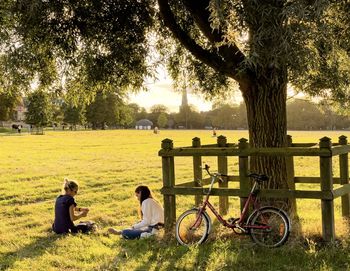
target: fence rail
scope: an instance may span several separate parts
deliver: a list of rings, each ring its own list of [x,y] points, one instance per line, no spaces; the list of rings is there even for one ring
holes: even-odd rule
[[[200,203],[204,194],[209,190],[204,186],[210,183],[210,179],[202,177],[201,165],[203,156],[217,156],[218,166],[218,171],[224,174],[228,172],[228,161],[226,157],[237,156],[239,161],[239,176],[227,177],[223,183],[219,183],[219,187],[212,189],[211,194],[219,197],[220,213],[225,214],[228,210],[228,196],[236,196],[241,198],[241,207],[249,194],[250,184],[247,174],[249,170],[248,157],[253,156],[286,156],[287,170],[287,181],[289,189],[263,189],[259,196],[269,198],[291,198],[296,207],[296,198],[321,200],[322,232],[324,241],[333,241],[335,237],[334,212],[334,199],[341,197],[342,213],[343,217],[350,217],[350,191],[348,161],[348,154],[350,150],[346,136],[340,136],[338,143],[333,144],[329,138],[325,137],[320,139],[319,143],[293,143],[291,136],[288,136],[288,147],[280,148],[250,148],[248,140],[243,138],[239,140],[238,144],[228,143],[226,137],[220,135],[217,139],[217,144],[201,145],[200,139],[196,137],[192,139],[192,146],[175,148],[171,139],[164,139],[158,155],[162,157],[163,179],[162,193],[164,198],[164,207],[166,231],[172,231],[176,218],[176,195],[195,195],[195,205]],[[294,176],[294,156],[312,156],[319,157],[320,177],[302,177]],[[193,180],[180,184],[175,184],[175,169],[174,158],[193,156]],[[320,184],[320,191],[296,190],[295,183],[303,183]],[[332,160],[334,156],[339,156],[339,163],[340,177],[333,179]],[[228,181],[239,182],[239,189],[228,188]],[[338,188],[334,189],[333,184],[340,184]]]

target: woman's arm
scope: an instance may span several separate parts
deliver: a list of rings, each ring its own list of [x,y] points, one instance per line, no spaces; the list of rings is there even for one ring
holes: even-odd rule
[[[75,209],[74,210],[78,212],[87,211],[88,213],[89,209],[90,208],[84,208],[86,207],[82,208],[84,207],[75,207]]]
[[[83,217],[86,217],[88,212],[88,209],[86,208],[80,208],[81,209],[81,213],[77,215],[75,214],[75,210],[79,208],[77,208],[73,205],[72,204],[69,208],[69,212],[71,221],[74,221]]]
[[[143,217],[142,221],[132,226],[134,227],[131,228],[138,229],[139,229],[150,225],[152,217],[152,207],[149,200],[145,200],[142,204],[142,211]]]

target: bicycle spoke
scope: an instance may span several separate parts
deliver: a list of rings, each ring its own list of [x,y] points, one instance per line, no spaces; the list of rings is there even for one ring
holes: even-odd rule
[[[184,245],[200,244],[200,243],[204,242],[208,233],[209,224],[206,218],[202,215],[198,216],[198,212],[195,210],[191,210],[184,213],[179,219],[176,225],[176,236],[179,242]]]
[[[289,227],[287,219],[276,210],[272,208],[268,209],[258,212],[256,216],[252,220],[252,225],[256,227],[251,229],[251,235],[254,241],[259,244],[264,246],[271,247],[275,247],[283,244],[287,240],[289,233]]]

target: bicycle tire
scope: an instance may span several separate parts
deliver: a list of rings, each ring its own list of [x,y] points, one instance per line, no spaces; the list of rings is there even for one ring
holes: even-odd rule
[[[255,226],[267,225],[271,227],[268,229],[263,229],[251,228],[250,233],[252,240],[259,245],[272,248],[281,246],[286,242],[289,236],[290,231],[289,218],[277,208],[271,207],[265,207],[258,210],[254,216],[252,217],[250,225]]]
[[[197,221],[199,209],[191,209],[183,213],[178,219],[176,223],[176,238],[178,242],[182,245],[188,246],[192,245],[201,244],[206,241],[210,231],[210,221],[208,218],[206,213],[202,213],[198,221]]]

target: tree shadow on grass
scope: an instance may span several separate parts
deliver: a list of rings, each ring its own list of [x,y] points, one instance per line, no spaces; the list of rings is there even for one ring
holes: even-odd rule
[[[120,252],[116,255],[112,261],[99,267],[97,270],[121,270],[131,268],[136,271],[145,271],[152,270],[156,271],[163,270],[206,270],[208,265],[210,262],[210,257],[216,246],[215,242],[211,241],[216,238],[216,233],[205,243],[200,245],[189,247],[179,245],[173,235],[166,237],[163,239],[157,239],[157,237],[152,237],[147,239],[135,240],[121,240],[121,247]],[[132,262],[134,263],[132,267],[126,266]]]
[[[248,239],[239,238],[234,240],[226,240],[228,243],[226,247],[229,251],[223,259],[223,265],[214,267],[223,270],[233,270],[237,271],[256,270],[263,270],[270,271],[278,270],[282,271],[317,270],[350,270],[349,248],[349,244],[345,242],[341,244],[337,242],[328,244],[318,240],[307,240],[303,239],[295,240],[291,240],[281,247],[275,248],[267,248],[259,246]]]
[[[110,261],[94,269],[97,270],[125,270],[144,271],[153,270],[157,271],[162,270],[176,270],[177,262],[188,252],[188,248],[184,247],[178,246],[175,240],[166,239],[160,240],[154,237],[149,237],[151,238],[136,240],[120,240],[120,250],[116,256]]]
[[[290,240],[282,247],[270,249],[256,245],[247,235],[236,235],[231,232],[227,232],[211,236],[206,243],[190,248],[178,245],[175,239],[167,240],[158,240],[153,238],[138,240],[120,240],[117,254],[108,262],[100,266],[95,270],[129,270],[144,271],[152,270],[156,271],[165,270],[228,270],[242,271],[251,270],[278,270],[282,271],[317,270],[350,270],[350,259],[348,256],[350,252],[349,242],[344,242],[341,244],[321,244],[317,239],[309,240]]]
[[[35,258],[42,255],[50,248],[54,246],[56,240],[63,237],[60,235],[54,234],[50,232],[46,232],[45,236],[37,238],[32,242],[22,247],[15,251],[4,253],[0,255],[0,270],[5,270],[11,268],[16,262],[26,258]]]

